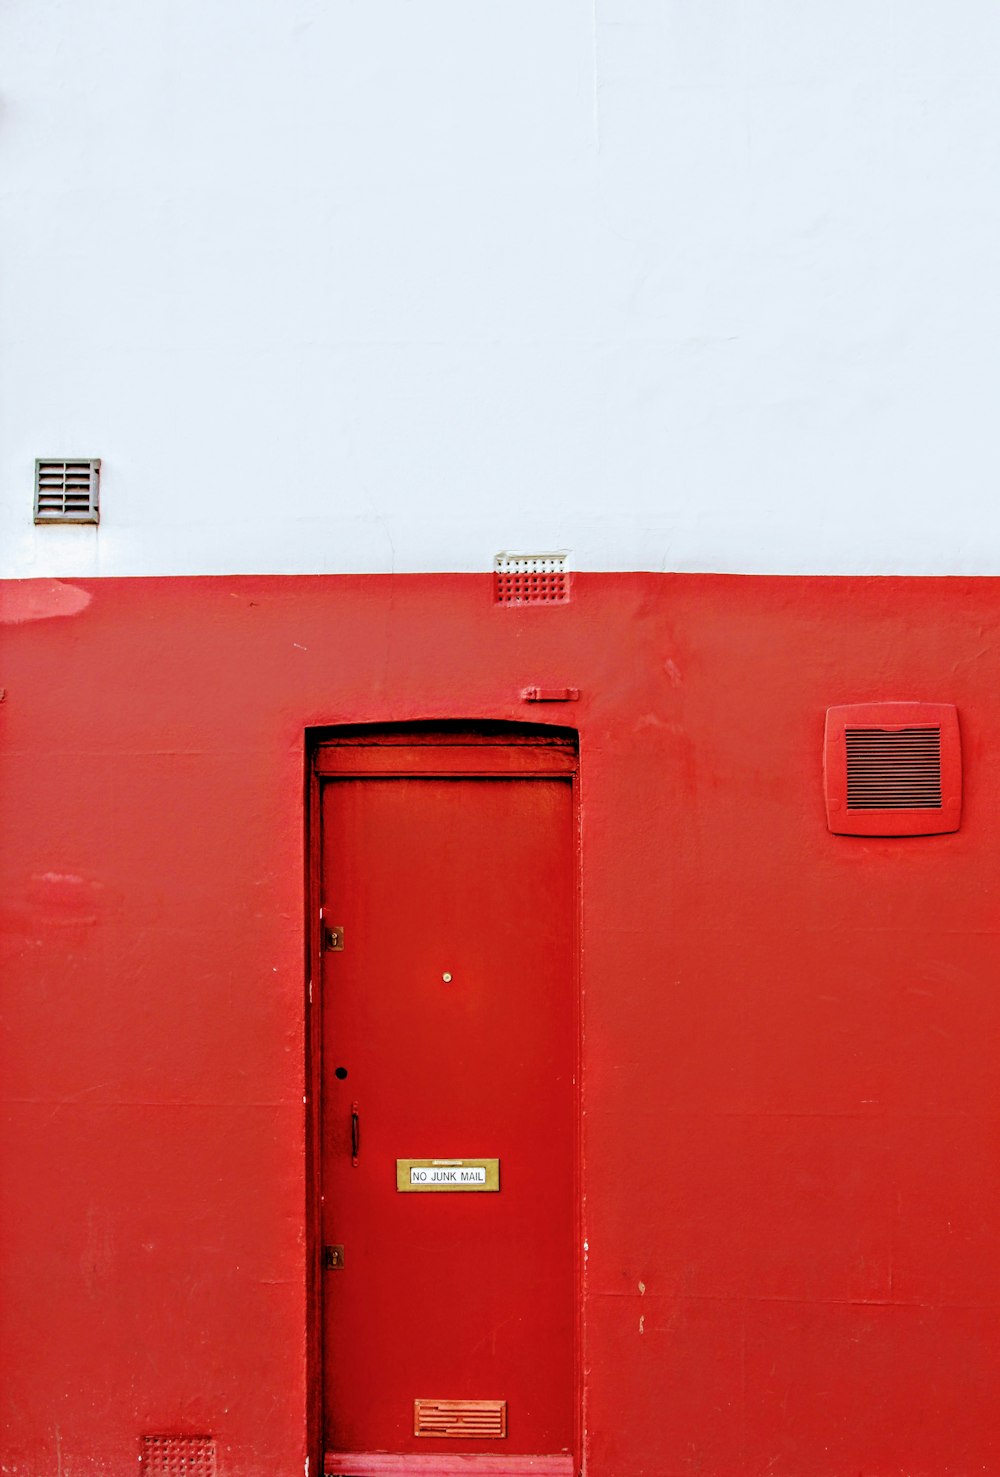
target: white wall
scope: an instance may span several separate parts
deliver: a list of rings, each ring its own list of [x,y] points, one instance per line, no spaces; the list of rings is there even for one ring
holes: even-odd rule
[[[984,0],[5,0],[0,26],[0,574],[33,575],[486,569],[498,549],[571,549],[574,567],[797,572],[1000,573],[1000,6]],[[103,458],[101,529],[34,529],[30,515],[36,455]]]

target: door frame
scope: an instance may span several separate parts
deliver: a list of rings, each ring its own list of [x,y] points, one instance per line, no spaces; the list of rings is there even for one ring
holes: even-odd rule
[[[304,1090],[306,1166],[305,1244],[306,1248],[306,1477],[324,1477],[324,1437],[323,1300],[322,1241],[322,946],[320,909],[322,854],[321,794],[323,783],[339,775],[346,779],[465,776],[469,778],[565,779],[571,785],[575,859],[573,937],[570,986],[573,1002],[574,1130],[573,1134],[574,1256],[574,1471],[581,1472],[583,1444],[583,1306],[582,1113],[581,1109],[582,1011],[580,956],[581,869],[580,763],[578,732],[566,727],[514,721],[446,721],[355,724],[313,729],[306,732],[305,927],[305,1079]],[[465,1465],[471,1477],[477,1468],[469,1459]],[[483,1465],[497,1462],[491,1453]]]

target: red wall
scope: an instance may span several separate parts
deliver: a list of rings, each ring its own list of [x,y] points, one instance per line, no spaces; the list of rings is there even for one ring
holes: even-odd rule
[[[486,576],[211,578],[6,585],[0,671],[0,847],[3,967],[2,1403],[4,1469],[24,1477],[134,1471],[140,1432],[211,1432],[219,1440],[221,1476],[299,1477],[306,1453],[303,890],[304,732],[312,724],[421,718],[543,718],[580,727],[582,776],[586,1421],[589,1477],[1000,1473],[995,1379],[1000,1346],[1000,973],[996,931],[1000,842],[1000,585],[997,581],[577,575],[567,607],[496,608]],[[832,837],[825,827],[821,771],[824,710],[830,703],[909,698],[958,704],[965,764],[964,822],[956,835],[894,840]],[[580,687],[579,703],[541,708],[518,699],[527,684]]]

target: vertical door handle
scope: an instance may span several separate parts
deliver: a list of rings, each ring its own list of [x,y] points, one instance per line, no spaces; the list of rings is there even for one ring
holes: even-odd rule
[[[351,1113],[351,1141],[352,1163],[356,1167],[359,1162],[360,1138],[360,1120],[358,1102],[353,1102]]]

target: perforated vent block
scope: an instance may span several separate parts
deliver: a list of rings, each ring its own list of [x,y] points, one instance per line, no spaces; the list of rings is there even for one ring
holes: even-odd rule
[[[892,836],[937,834],[957,830],[961,819],[961,757],[957,710],[953,705],[921,703],[886,703],[837,706],[827,711],[825,754],[826,805],[829,829],[836,834]]]
[[[414,1403],[414,1435],[419,1436],[468,1439],[493,1439],[506,1437],[506,1400],[477,1400],[417,1399]]]
[[[145,1477],[216,1477],[216,1447],[213,1439],[202,1436],[158,1435],[142,1437],[141,1470]]]
[[[497,603],[511,605],[566,603],[569,599],[569,579],[565,555],[526,555],[500,554],[495,559],[495,598]]]

